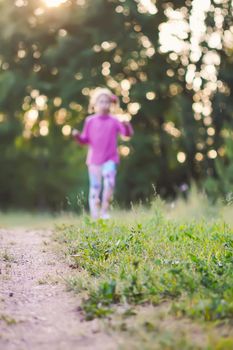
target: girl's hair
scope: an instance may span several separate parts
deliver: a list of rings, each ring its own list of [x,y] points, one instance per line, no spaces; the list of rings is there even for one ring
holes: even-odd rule
[[[112,106],[115,109],[119,108],[119,101],[118,97],[111,92],[108,88],[97,88],[91,92],[90,96],[90,100],[88,110],[89,113],[93,113],[94,111],[95,106],[100,96],[104,95],[108,96],[111,102]]]

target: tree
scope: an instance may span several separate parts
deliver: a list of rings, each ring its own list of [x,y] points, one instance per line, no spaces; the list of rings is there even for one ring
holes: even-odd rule
[[[87,191],[84,163],[85,151],[77,149],[70,137],[71,128],[76,124],[80,129],[87,112],[88,96],[92,88],[106,85],[121,97],[123,114],[131,115],[136,134],[130,145],[122,141],[123,158],[119,177],[117,199],[125,203],[149,197],[153,193],[150,185],[154,184],[163,196],[174,196],[182,183],[189,183],[193,178],[200,181],[214,170],[213,158],[215,146],[221,149],[223,140],[217,136],[221,134],[217,120],[218,99],[226,99],[225,103],[231,114],[232,108],[226,97],[218,95],[218,90],[209,88],[216,78],[230,91],[230,83],[222,77],[229,47],[212,48],[209,32],[215,33],[217,16],[224,11],[230,14],[230,1],[225,1],[218,5],[208,2],[201,6],[198,1],[192,2],[182,0],[170,1],[110,0],[63,1],[59,7],[47,8],[43,2],[18,0],[13,3],[0,1],[0,53],[1,61],[0,84],[0,100],[1,120],[0,124],[1,146],[1,190],[1,206],[13,205],[31,207],[48,207],[57,209],[66,206],[67,197],[74,199],[81,190]],[[220,42],[224,42],[224,35],[229,32],[230,25],[226,15],[221,28]],[[199,29],[192,24],[200,18]],[[215,63],[208,63],[210,52]],[[201,27],[203,36],[196,35]],[[196,40],[195,50],[190,44]],[[212,133],[216,132],[214,138],[207,133]]]

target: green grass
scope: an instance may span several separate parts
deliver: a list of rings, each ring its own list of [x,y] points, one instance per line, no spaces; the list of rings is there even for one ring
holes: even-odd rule
[[[138,218],[139,222],[134,221],[131,225],[124,223],[124,217],[120,222],[112,220],[108,222],[100,220],[96,222],[86,221],[77,226],[60,225],[59,232],[60,240],[64,242],[67,248],[67,253],[73,261],[73,265],[86,271],[88,278],[77,276],[77,280],[70,281],[76,289],[88,291],[89,297],[83,304],[87,319],[104,316],[112,311],[112,306],[116,303],[125,303],[132,304],[149,303],[158,304],[166,300],[174,300],[172,311],[177,314],[184,314],[194,318],[200,318],[208,320],[231,318],[233,314],[233,240],[232,229],[222,221],[209,223],[204,221],[180,224],[163,218],[160,213],[155,213],[149,218]]]
[[[178,200],[173,203],[164,203],[157,197],[149,209],[141,205],[133,206],[130,211],[114,211],[111,220],[92,222],[87,215],[78,216],[71,213],[50,214],[42,213],[35,214],[10,212],[6,214],[0,214],[1,227],[52,228],[56,226],[54,239],[58,241],[69,265],[73,268],[72,276],[67,280],[68,288],[82,296],[82,310],[86,320],[101,318],[118,343],[120,349],[151,349],[186,350],[192,349],[211,350],[227,350],[233,347],[233,225],[232,204],[224,205],[220,202],[211,207],[205,196],[201,196],[193,192],[188,201]]]
[[[116,212],[111,220],[93,222],[86,216],[80,217],[79,224],[57,225],[56,236],[70,265],[77,270],[77,274],[68,280],[68,287],[83,296],[82,307],[86,320],[101,318],[110,320],[114,331],[115,327],[122,335],[127,334],[126,348],[161,349],[228,349],[227,344],[233,345],[232,326],[223,341],[219,332],[208,339],[204,325],[232,325],[233,319],[233,229],[229,218],[228,224],[224,218],[229,208],[218,205],[211,207],[205,200],[188,203],[180,201],[175,207],[162,202],[157,198],[152,204],[151,208],[135,207],[129,212]],[[190,335],[188,331],[184,334],[160,326],[159,309],[167,304],[165,319],[171,318],[171,323],[186,319],[202,324],[202,332],[205,336],[205,342],[201,345],[190,343]],[[137,310],[141,307],[146,310],[151,307],[155,311],[147,317],[147,321],[141,322]],[[124,310],[120,315],[120,320],[116,326],[119,310]],[[133,327],[128,319],[133,319]],[[157,339],[156,346],[153,338]]]
[[[0,212],[0,228],[18,228],[22,227],[22,228],[45,229],[53,229],[55,224],[67,223],[71,222],[75,224],[79,223],[79,219],[77,215],[71,212],[52,213],[44,212],[36,212],[14,211],[10,211],[6,212]]]
[[[195,219],[199,221],[203,219],[208,220],[214,218],[221,220],[233,227],[233,219],[232,210],[233,206],[232,199],[224,202],[229,205],[223,205],[223,201],[221,200],[213,206],[210,205],[206,196],[199,193],[193,185],[188,201],[180,199],[170,203],[163,203],[160,201],[159,207],[166,219],[169,219],[184,223]],[[53,213],[36,211],[32,212],[20,211],[8,211],[6,212],[0,212],[0,228],[20,227],[25,228],[53,229],[54,225],[67,224],[79,225],[83,218],[83,216],[79,216],[73,212],[66,212],[62,211]],[[131,211],[124,212],[120,210],[114,210],[113,217],[114,221],[121,221],[123,215],[125,224],[131,225],[134,220],[140,222],[139,218],[143,216],[145,221],[152,211],[147,209],[142,205],[132,206]]]

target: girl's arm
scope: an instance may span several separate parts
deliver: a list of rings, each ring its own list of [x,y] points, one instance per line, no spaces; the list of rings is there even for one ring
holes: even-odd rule
[[[129,122],[119,122],[119,128],[118,126],[119,132],[122,136],[130,137],[132,136],[134,132],[132,126]]]
[[[88,134],[88,124],[86,121],[82,132],[81,134],[77,129],[75,129],[72,131],[72,135],[77,142],[81,144],[87,144],[89,143]]]

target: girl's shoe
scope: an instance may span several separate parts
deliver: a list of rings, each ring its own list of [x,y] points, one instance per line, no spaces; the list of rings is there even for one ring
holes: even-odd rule
[[[106,220],[110,219],[110,214],[108,213],[104,213],[102,214],[101,215],[101,219]]]

